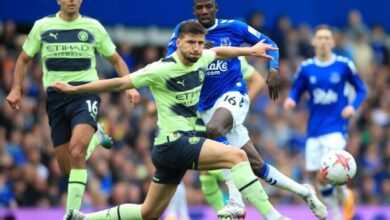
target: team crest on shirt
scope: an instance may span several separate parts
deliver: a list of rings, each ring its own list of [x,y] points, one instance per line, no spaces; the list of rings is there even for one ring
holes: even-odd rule
[[[231,46],[231,42],[229,37],[224,37],[226,38],[221,38],[221,42],[220,46]]]
[[[78,39],[81,41],[87,41],[88,39],[88,33],[85,31],[80,31],[78,34]]]
[[[311,84],[315,84],[317,80],[315,76],[311,76],[309,80]]]
[[[197,144],[200,140],[200,138],[198,137],[190,137],[188,140],[190,144],[195,145],[193,144]]]
[[[341,79],[339,73],[337,72],[332,72],[330,76],[330,82],[335,83],[333,84],[339,83]]]

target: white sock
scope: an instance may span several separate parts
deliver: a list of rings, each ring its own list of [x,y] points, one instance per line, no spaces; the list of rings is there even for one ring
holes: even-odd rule
[[[293,193],[297,194],[301,196],[306,196],[309,192],[308,188],[296,182],[282,173],[272,166],[266,163],[265,162],[263,170],[260,174],[260,177],[265,180],[269,184],[282,189],[287,190]]]
[[[234,201],[238,204],[242,206],[245,206],[244,202],[243,202],[241,194],[235,185],[232,178],[231,170],[229,169],[223,169],[224,177],[225,177],[225,181],[229,191],[229,201],[230,199]]]
[[[344,202],[346,200],[347,196],[347,187],[346,185],[342,185],[340,186],[336,186],[336,189],[337,195],[341,202],[342,201]]]
[[[335,192],[334,191],[334,186],[330,185],[331,184],[328,184],[324,185],[320,185],[320,191],[324,202],[330,212],[330,213],[333,217],[333,220],[343,220],[343,216],[342,214],[339,206],[339,202]]]
[[[282,216],[276,209],[272,208],[266,215],[267,216],[264,216],[266,220],[276,220],[280,218]]]

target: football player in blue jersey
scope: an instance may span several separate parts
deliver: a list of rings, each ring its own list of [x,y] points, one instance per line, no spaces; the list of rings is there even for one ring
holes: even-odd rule
[[[345,149],[347,143],[346,138],[349,118],[353,116],[364,99],[366,95],[366,89],[360,77],[356,72],[353,62],[347,58],[335,55],[332,51],[334,44],[333,30],[328,25],[320,25],[315,29],[312,44],[315,49],[315,57],[314,57],[303,62],[296,76],[288,98],[284,101],[284,108],[288,111],[295,107],[301,95],[306,91],[309,93],[309,105],[310,116],[308,122],[306,148],[306,168],[311,174],[313,179],[318,172],[320,167],[320,158],[331,150]],[[345,186],[337,187],[336,191],[333,186],[328,184],[320,178],[316,178],[319,183],[320,190],[326,204],[331,211],[333,219],[340,220],[342,219],[349,220],[353,218],[354,209],[353,194]],[[349,102],[348,84],[352,85],[356,92],[356,98],[351,102]],[[343,202],[344,210],[344,219],[338,207],[338,197]]]
[[[327,214],[326,207],[320,202],[311,186],[299,184],[283,174],[270,165],[264,162],[259,154],[255,149],[249,138],[248,132],[243,123],[246,117],[249,107],[249,102],[246,85],[240,69],[240,61],[236,58],[220,61],[216,60],[208,66],[198,105],[198,110],[203,121],[206,125],[206,130],[208,137],[220,142],[237,146],[244,150],[247,154],[254,172],[259,177],[263,179],[270,184],[297,194],[301,196],[311,209],[316,216],[321,219],[326,219]],[[218,6],[214,0],[194,0],[193,11],[199,23],[208,30],[206,37],[207,41],[212,43],[212,47],[225,46],[239,46],[245,42],[252,45],[262,40],[266,43],[275,46],[275,44],[271,39],[244,23],[236,20],[231,20],[217,19],[216,14],[218,10]],[[245,216],[246,210],[238,189],[234,187],[231,177],[230,170],[224,170],[226,182],[229,190],[229,203],[222,209],[217,211],[219,217],[241,217]],[[274,58],[269,63],[270,70],[266,81],[269,89],[270,98],[274,100],[278,99],[278,63],[279,55],[278,51],[269,51],[268,54]],[[212,201],[216,202],[222,199],[218,194],[212,193],[217,191],[212,189],[217,189],[216,183],[210,175],[202,175],[200,179],[207,201]],[[177,26],[168,46],[166,55],[168,56],[176,50],[176,45],[178,26]]]

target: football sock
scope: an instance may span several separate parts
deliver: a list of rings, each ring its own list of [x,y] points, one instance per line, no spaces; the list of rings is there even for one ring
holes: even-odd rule
[[[222,192],[218,185],[216,176],[211,175],[200,175],[200,181],[202,190],[206,200],[209,205],[211,205],[214,210],[217,211],[221,210],[224,207],[223,196]]]
[[[231,168],[233,180],[236,186],[242,194],[263,217],[267,220],[273,220],[277,219],[281,217],[280,213],[275,210],[270,202],[269,203],[268,197],[256,176],[253,173],[249,162],[245,161],[238,164]]]
[[[276,169],[272,166],[266,163],[265,163],[262,170],[260,172],[258,176],[263,179],[269,184],[277,187],[297,194],[301,196],[306,196],[309,192],[309,190],[305,187],[303,185],[299,184]]]
[[[101,142],[99,138],[98,139],[96,132],[92,137],[88,147],[86,156],[85,161],[87,161],[89,159],[97,145],[100,145],[100,141]]]
[[[334,220],[341,220],[343,219],[341,211],[339,207],[339,204],[338,199],[335,192],[334,193],[335,187],[329,184],[325,184],[327,185],[320,185],[319,189],[322,196],[325,204],[329,210]]]
[[[85,188],[87,180],[87,170],[85,169],[71,169],[69,179],[68,186],[67,203],[66,208],[67,212],[72,209],[80,210],[81,205]]]
[[[233,200],[236,203],[242,206],[245,206],[240,193],[234,184],[232,177],[231,170],[229,169],[223,169],[223,173],[225,178],[226,185],[228,186],[229,196],[229,200]],[[230,143],[225,135],[224,137],[219,137],[215,139],[217,141],[224,144],[229,145],[230,145]]]
[[[131,204],[124,204],[108,209],[97,212],[87,214],[87,219],[90,220],[103,220],[107,219],[112,220],[142,220],[141,205]]]

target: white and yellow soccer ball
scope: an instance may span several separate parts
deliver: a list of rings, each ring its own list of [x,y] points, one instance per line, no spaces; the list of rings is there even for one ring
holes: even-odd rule
[[[324,155],[321,160],[321,166],[320,171],[324,179],[329,183],[333,185],[343,185],[351,181],[354,176],[355,176],[357,168],[355,160],[351,154],[343,150],[338,150],[336,151],[332,151]]]

